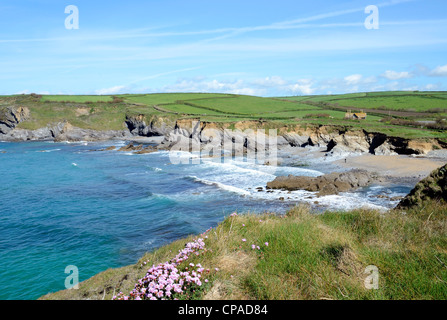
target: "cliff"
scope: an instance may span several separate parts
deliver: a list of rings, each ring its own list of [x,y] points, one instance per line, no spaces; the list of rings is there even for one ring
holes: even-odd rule
[[[14,130],[17,125],[21,122],[29,119],[30,115],[30,111],[28,108],[24,107],[6,106],[8,107],[0,107],[0,134],[4,135]]]
[[[294,207],[285,216],[276,214],[248,215],[232,214],[216,227],[200,235],[179,240],[145,255],[134,265],[117,269],[110,269],[80,283],[77,290],[65,290],[45,295],[41,300],[82,300],[110,300],[115,296],[132,300],[137,298],[141,299],[222,300],[324,300],[409,299],[447,299],[444,280],[447,276],[445,244],[445,235],[447,231],[445,206],[428,205],[423,209],[408,209],[405,215],[396,210],[386,213],[370,210],[357,210],[349,212],[330,212],[315,214],[305,207]],[[168,266],[168,262],[180,254],[182,258],[169,265],[170,270],[178,271],[172,286],[168,286],[156,271]],[[366,284],[371,284],[371,272],[366,268],[376,266],[380,276],[376,290],[368,290]],[[182,277],[188,272],[197,270],[202,269],[196,274],[200,281],[189,283]],[[189,253],[193,243],[203,238],[203,245],[197,254]],[[177,285],[179,279],[185,280],[180,289]]]
[[[390,137],[382,133],[369,132],[359,129],[347,129],[343,127],[327,125],[279,125],[273,122],[263,121],[215,122],[202,121],[198,119],[178,119],[165,116],[147,116],[142,114],[126,115],[123,125],[126,129],[122,130],[98,130],[77,128],[67,121],[54,122],[36,130],[28,130],[16,127],[24,121],[32,121],[32,115],[27,107],[1,107],[0,112],[0,140],[12,141],[43,140],[66,141],[86,141],[120,139],[130,139],[136,136],[150,137],[155,136],[162,136],[166,137],[160,147],[168,149],[175,148],[182,150],[193,150],[193,143],[200,144],[202,150],[210,150],[217,146],[226,151],[229,145],[240,146],[239,150],[250,151],[268,150],[270,144],[275,143],[278,147],[285,146],[301,147],[314,146],[325,148],[328,155],[335,155],[349,153],[369,153],[378,155],[415,154],[425,154],[436,149],[443,149],[447,147],[445,143],[437,139],[407,139],[396,137]],[[269,134],[269,129],[276,129],[275,135]]]

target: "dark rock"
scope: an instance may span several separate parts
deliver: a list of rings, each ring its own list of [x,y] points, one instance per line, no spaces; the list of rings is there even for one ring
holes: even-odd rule
[[[420,206],[427,201],[433,200],[447,202],[447,164],[442,167],[434,171],[426,178],[417,183],[414,189],[398,204],[397,209],[403,209]]]
[[[366,186],[374,182],[382,180],[376,175],[363,170],[353,170],[353,171],[341,173],[333,173],[317,177],[298,176],[278,177],[273,181],[268,183],[266,187],[273,189],[283,189],[291,191],[300,190],[304,190],[312,192],[318,192],[318,196],[322,196],[336,194],[340,192],[346,192],[357,188]]]
[[[147,154],[152,153],[157,151],[156,147],[148,146],[136,152],[133,153],[136,154]]]
[[[7,134],[16,127],[19,123],[28,119],[30,115],[29,109],[25,107],[14,107],[11,106],[7,107],[0,107],[0,134]]]

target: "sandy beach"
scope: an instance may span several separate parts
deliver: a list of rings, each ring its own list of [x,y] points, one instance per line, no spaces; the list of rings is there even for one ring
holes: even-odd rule
[[[346,157],[346,163],[344,159],[335,161],[334,163],[344,168],[351,169],[363,169],[377,173],[383,176],[387,176],[395,178],[424,178],[430,174],[434,170],[446,164],[447,163],[447,159],[446,159],[406,156],[402,155],[384,156],[365,154],[366,155]]]

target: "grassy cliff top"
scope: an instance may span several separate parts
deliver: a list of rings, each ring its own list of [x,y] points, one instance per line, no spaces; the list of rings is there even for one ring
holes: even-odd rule
[[[447,299],[447,218],[447,206],[432,201],[422,207],[405,211],[382,212],[367,210],[357,210],[349,212],[327,212],[323,214],[314,214],[306,207],[295,207],[283,217],[271,214],[259,215],[246,214],[227,217],[221,224],[201,235],[206,247],[198,255],[192,254],[188,259],[177,266],[180,272],[193,269],[190,263],[204,267],[201,285],[189,288],[187,292],[176,296],[180,299],[394,299]],[[146,273],[150,266],[169,261],[190,242],[198,238],[191,236],[168,245],[144,256],[137,264],[119,269],[110,269],[80,284],[79,290],[66,290],[45,296],[41,299],[111,299],[114,293],[128,295],[135,285]],[[378,289],[365,289],[366,269],[378,270]]]

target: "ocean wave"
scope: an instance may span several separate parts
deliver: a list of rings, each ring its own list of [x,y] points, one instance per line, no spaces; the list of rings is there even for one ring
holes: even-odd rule
[[[243,189],[228,185],[218,182],[199,178],[195,176],[187,176],[186,178],[190,179],[196,182],[211,186],[215,186],[223,190],[247,196],[251,195],[251,193],[250,192]]]
[[[35,152],[39,152],[42,153],[46,153],[58,151],[62,150],[60,149],[50,149],[48,150],[40,150]]]
[[[251,173],[260,176],[268,176],[272,178],[273,178],[277,177],[275,175],[269,172],[265,172],[261,170],[246,168],[234,164],[234,162],[223,162],[208,161],[204,161],[203,165],[208,166],[219,167],[226,171],[231,172]],[[275,170],[277,169],[268,166],[264,166],[270,169],[271,171]]]

